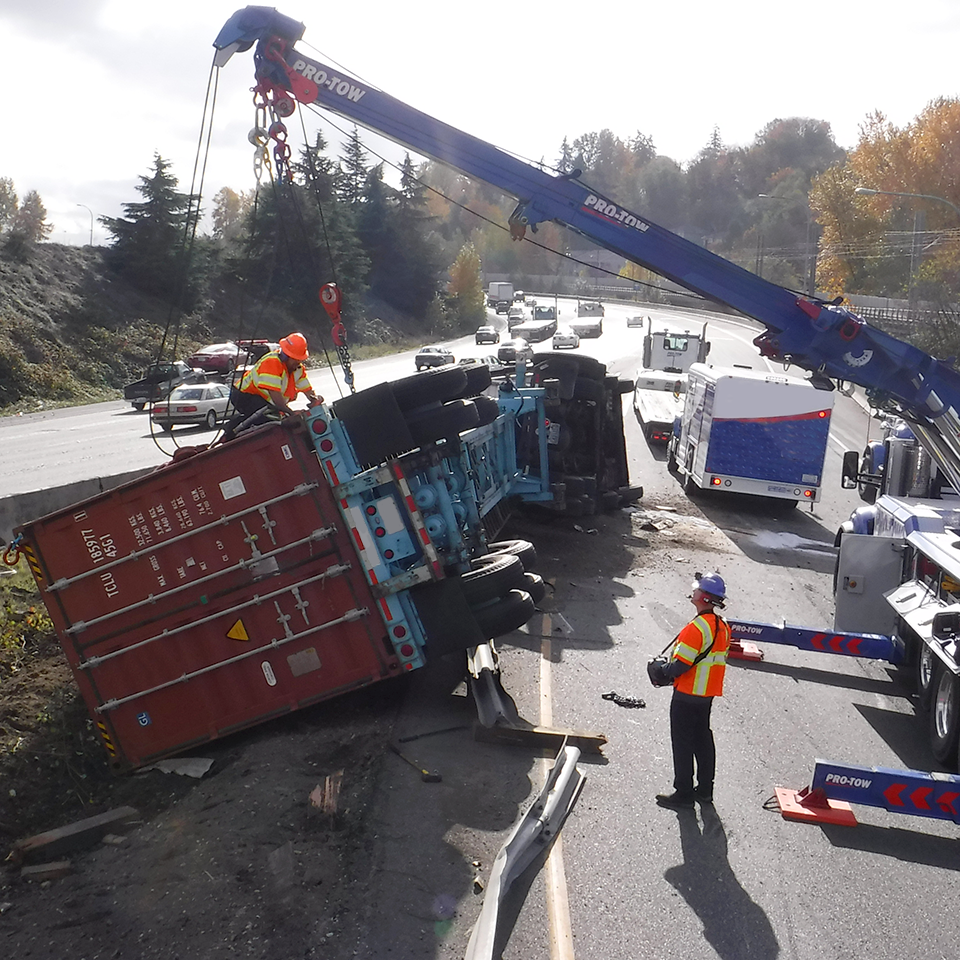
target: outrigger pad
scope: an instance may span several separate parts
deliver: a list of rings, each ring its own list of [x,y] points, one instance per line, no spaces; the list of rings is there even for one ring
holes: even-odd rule
[[[729,647],[728,656],[731,659],[737,659],[758,662],[764,660],[764,655],[761,649],[757,645],[750,642],[737,640],[732,640]]]
[[[854,826],[858,823],[849,803],[828,798],[819,791],[812,791],[808,788],[798,791],[790,788],[776,787],[775,792],[777,802],[783,819],[814,823]]]

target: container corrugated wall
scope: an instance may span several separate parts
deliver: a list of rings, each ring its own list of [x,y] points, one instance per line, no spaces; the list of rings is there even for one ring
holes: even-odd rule
[[[25,550],[82,693],[117,769],[139,766],[268,718],[401,672],[397,659],[384,640],[384,628],[355,551],[301,421],[290,420],[168,465],[145,477],[21,527]]]

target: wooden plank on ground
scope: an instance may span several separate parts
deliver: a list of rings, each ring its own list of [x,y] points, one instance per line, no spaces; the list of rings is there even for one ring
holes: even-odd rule
[[[134,808],[126,806],[19,841],[12,848],[10,858],[15,864],[49,861],[62,857],[62,855],[92,846],[100,842],[106,834],[122,832],[140,820],[139,812]]]

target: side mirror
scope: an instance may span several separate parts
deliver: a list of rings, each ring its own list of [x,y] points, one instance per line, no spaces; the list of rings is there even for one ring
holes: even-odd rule
[[[843,489],[856,489],[858,486],[859,462],[859,453],[855,450],[849,450],[844,452],[842,463],[842,474],[841,481]]]
[[[957,636],[960,632],[960,611],[954,610],[946,610],[935,614],[932,624],[931,633],[935,639],[943,641]]]

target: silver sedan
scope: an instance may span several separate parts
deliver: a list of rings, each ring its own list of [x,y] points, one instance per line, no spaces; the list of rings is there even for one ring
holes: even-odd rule
[[[154,405],[151,412],[151,420],[164,431],[169,432],[176,425],[202,425],[211,430],[216,428],[217,424],[225,419],[230,393],[228,385],[219,383],[186,385],[176,388],[167,399]]]

